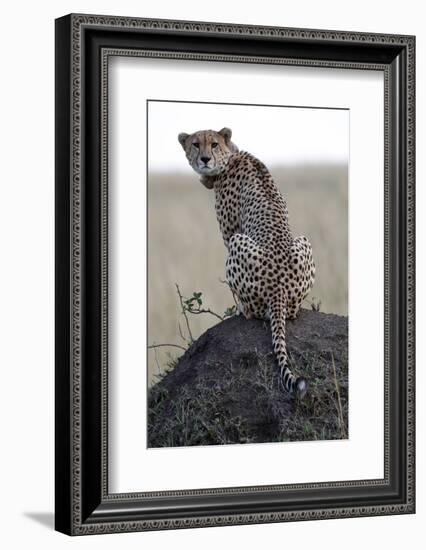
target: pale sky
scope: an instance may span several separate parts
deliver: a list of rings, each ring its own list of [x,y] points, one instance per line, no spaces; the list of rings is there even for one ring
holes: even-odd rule
[[[148,139],[149,169],[156,171],[187,171],[187,162],[177,137],[180,132],[192,133],[202,129],[220,130],[225,125],[233,130],[232,139],[240,149],[252,153],[267,165],[286,164],[347,163],[349,155],[349,110],[236,105],[148,101]]]

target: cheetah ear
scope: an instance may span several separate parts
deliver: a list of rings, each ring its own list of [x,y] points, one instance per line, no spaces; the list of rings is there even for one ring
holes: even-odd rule
[[[183,148],[184,150],[185,148],[186,140],[189,136],[189,134],[185,133],[180,133],[178,136],[179,143],[180,143]]]
[[[230,143],[232,135],[232,130],[226,127],[223,127],[218,133],[224,138],[225,142],[228,145]]]

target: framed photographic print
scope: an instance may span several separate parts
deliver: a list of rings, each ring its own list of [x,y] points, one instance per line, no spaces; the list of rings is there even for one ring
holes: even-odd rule
[[[404,36],[71,14],[56,20],[56,529],[71,535],[411,513],[415,511],[414,394],[414,316],[415,38]]]

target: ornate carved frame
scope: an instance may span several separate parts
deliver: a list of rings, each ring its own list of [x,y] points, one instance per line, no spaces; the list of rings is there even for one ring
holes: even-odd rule
[[[146,19],[71,14],[56,20],[56,426],[56,530],[75,535],[225,525],[409,513],[415,511],[414,394],[414,313],[415,87],[415,37],[407,36]],[[108,493],[107,446],[108,363],[107,346],[107,261],[108,196],[107,147],[108,97],[107,90],[108,58],[115,55],[253,63],[264,63],[383,71],[385,83],[385,197],[385,274],[385,408],[384,479],[289,485],[258,486],[147,493],[113,494]]]

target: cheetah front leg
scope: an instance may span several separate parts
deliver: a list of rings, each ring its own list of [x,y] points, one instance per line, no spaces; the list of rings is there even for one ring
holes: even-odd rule
[[[229,254],[226,263],[226,277],[237,304],[237,308],[247,319],[254,318],[264,318],[267,310],[264,298],[264,286],[262,283],[259,271],[263,258],[263,250],[248,235],[237,233],[230,238],[228,245]]]
[[[244,310],[243,306],[235,292],[232,289],[229,283],[228,284],[228,285],[232,293],[235,304],[236,310],[235,315],[244,315]]]

